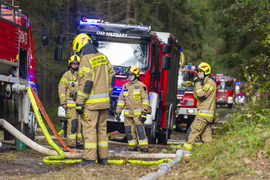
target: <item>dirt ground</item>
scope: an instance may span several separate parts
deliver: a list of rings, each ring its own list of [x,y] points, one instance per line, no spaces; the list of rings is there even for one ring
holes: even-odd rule
[[[146,175],[151,172],[156,172],[158,169],[158,165],[148,166],[142,166],[135,164],[128,163],[127,159],[119,158],[127,162],[123,165],[110,164],[106,166],[101,165],[89,166],[74,166],[74,164],[54,165],[46,165],[42,163],[42,159],[46,156],[32,149],[28,149],[19,151],[16,148],[14,141],[4,142],[2,141],[3,144],[0,148],[0,179],[109,179],[138,179]],[[188,164],[180,163],[172,167],[171,171],[166,175],[158,179],[180,179],[181,171]],[[166,149],[168,153],[175,153],[176,149],[172,148],[171,145],[150,145],[148,153],[164,153],[164,149]],[[120,151],[124,151],[128,149],[127,144],[109,143],[109,150]],[[172,140],[185,140],[186,136],[185,132],[176,132],[170,136]],[[219,111],[220,121],[225,116],[231,112],[231,109],[223,108],[225,110]],[[47,146],[49,146],[45,139],[36,139],[36,143]],[[112,139],[120,135],[113,135]],[[148,161],[154,159],[142,159]]]

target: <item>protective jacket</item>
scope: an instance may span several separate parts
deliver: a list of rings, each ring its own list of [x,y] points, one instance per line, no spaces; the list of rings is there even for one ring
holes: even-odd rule
[[[75,101],[76,93],[78,90],[78,71],[75,71],[71,69],[64,73],[64,74],[61,79],[58,87],[58,91],[60,99],[60,103],[61,105],[66,104],[68,104],[68,106],[72,106],[74,107],[76,106]]]
[[[111,64],[104,54],[100,52],[88,54],[82,56],[81,62],[79,68],[79,77],[80,75],[79,82],[80,86],[79,89],[76,104],[84,104],[85,108],[89,110],[93,110],[106,109],[110,107],[110,100],[109,93],[112,88],[111,84],[113,77],[115,74]],[[95,78],[98,77],[98,79]]]
[[[137,115],[141,115],[141,112],[147,112],[149,107],[149,102],[147,90],[146,86],[140,81],[139,82],[137,78],[135,81],[131,82],[130,81],[124,84],[121,92],[119,96],[117,106],[116,113],[121,113],[124,108],[124,116],[127,117],[133,117]]]
[[[212,122],[214,117],[214,113],[216,105],[215,101],[216,97],[216,84],[213,79],[209,76],[206,76],[203,82],[199,81],[195,83],[195,87],[193,93],[194,96],[197,100],[197,108],[198,110],[196,114],[196,118],[200,118],[200,116],[201,116],[206,119],[208,120],[206,121]]]

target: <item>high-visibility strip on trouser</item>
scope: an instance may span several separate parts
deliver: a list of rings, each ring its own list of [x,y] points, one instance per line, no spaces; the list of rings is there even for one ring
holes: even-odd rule
[[[191,131],[189,135],[188,140],[184,145],[184,147],[190,150],[192,149],[192,146],[195,142],[196,138],[200,135],[202,136],[202,141],[204,142],[208,142],[212,140],[212,134],[211,127],[211,123],[208,122],[205,118],[196,116],[194,121],[193,122],[191,126]]]
[[[125,131],[127,136],[129,148],[132,149],[139,144],[140,147],[143,148],[147,148],[148,146],[148,140],[146,135],[144,126],[140,120],[139,119],[139,115],[133,117],[125,117],[124,122],[125,127]]]
[[[81,132],[81,117],[76,111],[75,107],[67,107],[66,111],[67,125],[67,146],[76,146],[77,143],[83,145],[83,140]]]
[[[93,111],[86,109],[84,109],[84,116],[82,117],[83,133],[84,140],[85,144],[85,148],[83,154],[83,159],[90,160],[95,160],[98,158],[103,159],[108,157],[108,146],[107,125],[108,109],[103,110],[99,110]]]

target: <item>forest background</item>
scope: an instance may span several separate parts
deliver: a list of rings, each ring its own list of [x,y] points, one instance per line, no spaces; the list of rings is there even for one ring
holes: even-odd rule
[[[36,82],[40,98],[48,111],[55,109],[59,106],[58,89],[58,84],[63,74],[67,69],[67,63],[70,53],[70,49],[65,48],[62,60],[63,64],[54,60],[54,50],[57,46],[55,38],[63,32],[76,33],[79,21],[82,17],[102,19],[111,23],[141,24],[150,26],[153,31],[171,32],[177,39],[185,55],[186,63],[196,64],[201,61],[207,62],[211,65],[213,73],[222,73],[225,75],[234,77],[240,80],[254,82],[252,79],[256,79],[256,83],[265,87],[269,87],[270,81],[269,77],[270,71],[269,59],[270,39],[270,1],[260,0],[164,0],[34,0],[15,0],[14,4],[27,12],[32,24],[35,51],[40,47],[40,29],[49,27],[50,43],[48,48],[41,48],[35,53],[36,63]],[[11,4],[13,0],[6,0],[7,3]]]

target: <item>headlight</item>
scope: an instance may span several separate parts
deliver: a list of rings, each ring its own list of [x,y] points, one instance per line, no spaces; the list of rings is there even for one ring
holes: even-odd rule
[[[228,100],[233,100],[233,97],[229,96],[231,97],[228,97]]]
[[[194,110],[193,109],[189,109],[188,108],[187,113],[194,113]]]

